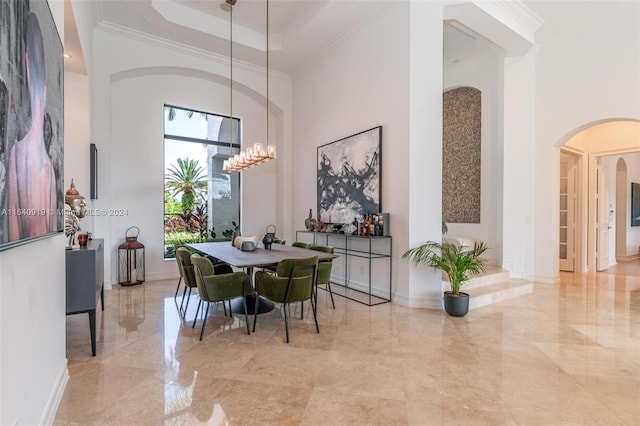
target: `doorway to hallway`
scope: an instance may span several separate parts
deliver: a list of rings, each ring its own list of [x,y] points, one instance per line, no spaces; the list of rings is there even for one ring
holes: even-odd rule
[[[559,252],[558,270],[566,271],[583,272],[603,271],[620,260],[628,260],[639,256],[640,233],[629,224],[629,190],[631,181],[640,181],[640,120],[613,120],[590,125],[569,137],[560,149],[559,198],[559,221],[558,232]],[[575,204],[571,203],[571,191],[574,187],[576,193]],[[574,175],[571,157],[575,158],[577,164]],[[569,181],[575,175],[575,185],[569,185]],[[574,206],[574,215],[569,211]]]
[[[560,211],[559,226],[559,266],[561,271],[566,271],[573,272],[575,269],[576,255],[576,220],[577,198],[577,157],[567,152],[561,152],[560,169]]]

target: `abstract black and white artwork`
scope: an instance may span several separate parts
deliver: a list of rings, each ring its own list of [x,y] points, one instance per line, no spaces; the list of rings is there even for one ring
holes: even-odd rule
[[[63,47],[48,2],[40,0],[0,0],[0,250],[25,242],[53,235],[63,230],[63,203],[64,95]]]
[[[381,148],[382,126],[373,128],[319,147],[317,151],[317,173],[318,219],[326,223],[347,224],[364,214],[374,214],[381,211]]]

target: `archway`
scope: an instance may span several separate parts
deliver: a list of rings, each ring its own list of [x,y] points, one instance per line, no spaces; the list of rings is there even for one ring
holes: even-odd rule
[[[615,224],[615,231],[612,235],[616,240],[610,242],[610,251],[616,253],[616,257],[620,257],[619,244],[626,243],[626,224],[627,204],[621,207],[618,203],[626,203],[627,191],[625,182],[624,188],[618,189],[618,163],[612,162],[612,158],[629,155],[640,151],[640,121],[628,119],[614,119],[595,122],[582,126],[569,136],[561,149],[570,151],[579,158],[579,165],[577,189],[578,201],[576,229],[576,248],[577,258],[575,272],[595,271],[596,263],[597,243],[605,243],[606,238],[597,234],[597,213],[596,190],[598,165],[608,158],[609,166],[604,178],[608,183],[604,186],[613,193],[607,206],[614,210],[611,225]],[[604,216],[605,211],[601,209],[600,214]],[[624,236],[617,234],[625,232]]]

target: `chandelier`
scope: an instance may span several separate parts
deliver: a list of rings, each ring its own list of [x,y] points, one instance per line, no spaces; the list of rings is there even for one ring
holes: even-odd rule
[[[259,142],[224,161],[223,166],[223,170],[229,172],[239,172],[276,158],[276,150],[274,145],[269,145],[269,0],[266,0],[266,119],[266,147]],[[230,11],[230,124],[231,128],[230,135],[230,147],[233,142],[233,90],[233,33],[232,29],[233,7],[237,0],[226,0],[227,9]]]

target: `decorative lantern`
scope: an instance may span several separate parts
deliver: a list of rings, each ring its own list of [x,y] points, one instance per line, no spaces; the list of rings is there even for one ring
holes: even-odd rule
[[[138,236],[140,231],[138,227],[132,226],[125,231],[125,242],[118,247],[118,281],[120,285],[129,286],[139,284],[145,281],[145,252],[144,245],[137,241]],[[136,236],[129,236],[128,232],[133,229],[137,230]]]

